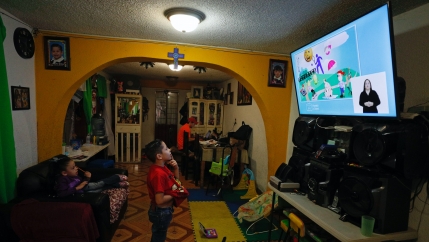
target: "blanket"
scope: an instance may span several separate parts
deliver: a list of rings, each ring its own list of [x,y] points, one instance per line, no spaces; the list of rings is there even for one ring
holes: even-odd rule
[[[99,235],[97,225],[90,205],[83,203],[61,202],[40,202],[34,199],[27,199],[16,205],[12,208],[11,217],[11,223],[14,231],[22,241],[86,241],[95,242]]]

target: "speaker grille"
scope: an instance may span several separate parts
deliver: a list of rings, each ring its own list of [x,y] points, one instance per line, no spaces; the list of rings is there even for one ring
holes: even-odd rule
[[[383,138],[380,133],[376,130],[372,129],[366,129],[359,133],[356,137],[354,141],[353,148],[356,158],[360,163],[362,165],[369,165],[369,166],[377,164],[377,162],[381,160],[385,151],[385,146]]]
[[[299,117],[295,122],[292,140],[294,144],[298,147],[308,150],[313,150],[313,147],[312,142],[313,144],[314,133],[315,119],[311,118]]]
[[[372,194],[370,189],[365,183],[358,179],[354,177],[347,177],[342,180],[338,189],[338,196],[340,205],[346,213],[354,217],[359,217],[363,215],[368,214],[372,210],[374,202]]]

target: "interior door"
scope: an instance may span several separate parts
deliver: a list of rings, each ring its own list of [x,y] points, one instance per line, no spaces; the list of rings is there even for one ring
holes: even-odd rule
[[[155,104],[156,106],[155,110],[156,114],[155,115],[156,119],[155,124],[155,138],[163,140],[167,145],[169,147],[176,146],[177,135],[178,113],[178,92],[171,92],[167,90],[162,91],[156,91],[156,100]]]

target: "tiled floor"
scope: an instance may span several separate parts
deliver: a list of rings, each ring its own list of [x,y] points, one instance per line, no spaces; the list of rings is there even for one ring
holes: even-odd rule
[[[146,185],[147,173],[152,162],[148,160],[143,160],[143,162],[139,164],[132,164],[116,163],[114,167],[118,168],[127,169],[129,174],[130,190],[128,201],[128,208],[125,217],[117,229],[112,241],[117,242],[139,242],[150,241],[151,235],[151,224],[148,219],[147,211],[150,205],[150,201]],[[166,241],[172,241],[188,242],[195,241],[192,228],[191,218],[187,201],[182,203],[179,208],[175,208],[172,222],[170,225]],[[181,183],[188,189],[199,189],[191,181],[187,181],[181,176]]]

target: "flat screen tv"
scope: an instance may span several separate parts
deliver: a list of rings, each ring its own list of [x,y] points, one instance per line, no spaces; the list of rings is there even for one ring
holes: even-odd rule
[[[291,59],[299,114],[303,116],[320,116],[382,118],[398,118],[395,96],[395,84],[396,72],[393,41],[391,12],[387,3],[336,30],[292,52]]]

